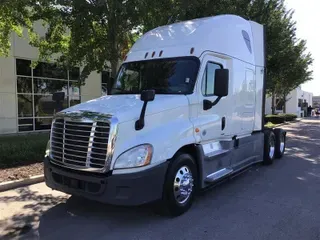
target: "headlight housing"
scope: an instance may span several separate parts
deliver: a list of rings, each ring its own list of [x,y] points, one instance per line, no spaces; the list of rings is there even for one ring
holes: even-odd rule
[[[50,139],[47,143],[47,144],[45,152],[45,157],[49,157],[50,155]]]
[[[135,147],[121,154],[117,159],[114,166],[114,169],[119,169],[132,168],[145,166],[149,164],[150,164],[153,152],[153,148],[152,145],[148,144],[144,144]]]

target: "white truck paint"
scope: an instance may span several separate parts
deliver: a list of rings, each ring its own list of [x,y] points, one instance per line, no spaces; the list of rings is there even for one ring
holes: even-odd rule
[[[240,170],[249,165],[263,160],[266,149],[277,153],[277,138],[266,148],[266,136],[263,132],[264,76],[265,69],[264,32],[262,25],[233,15],[218,16],[192,20],[159,27],[143,35],[134,45],[124,60],[114,87],[122,87],[138,74],[141,80],[145,64],[154,62],[173,64],[169,77],[164,79],[168,80],[167,89],[179,89],[174,94],[157,90],[153,101],[148,101],[144,121],[144,125],[140,131],[134,127],[139,118],[143,104],[140,98],[141,89],[136,92],[126,90],[119,95],[115,89],[112,94],[80,104],[58,113],[57,118],[66,119],[52,125],[51,144],[48,148],[45,164],[46,181],[48,186],[62,191],[80,195],[97,200],[116,204],[135,205],[167,196],[166,184],[172,167],[183,152],[191,155],[196,163],[197,173],[193,172],[191,166],[178,171],[175,179],[179,178],[180,183],[172,183],[180,194],[190,197],[186,202],[178,202],[172,210],[177,215],[187,210],[192,201],[190,196],[195,185],[199,188],[204,188],[226,176]],[[107,157],[103,168],[94,168],[90,159],[91,150],[94,146],[89,141],[87,158],[83,167],[79,159],[67,160],[73,157],[68,151],[68,133],[75,135],[76,130],[60,130],[59,126],[66,127],[73,122],[81,127],[81,122],[94,122],[89,139],[94,141],[96,125],[94,118],[90,119],[85,113],[91,116],[97,115],[112,119],[110,129]],[[228,95],[222,97],[215,106],[205,110],[204,101],[215,102],[218,97],[213,94],[214,74],[222,68],[229,70],[228,79]],[[86,193],[85,188],[78,192],[77,186],[99,182],[101,179],[100,196]],[[141,160],[143,166],[129,167],[122,163],[118,165],[122,169],[117,169],[116,163],[121,156],[129,159],[133,156]],[[138,175],[161,167],[165,166],[157,178],[145,177]],[[139,200],[133,199],[131,189],[145,188],[147,197],[140,196]],[[134,187],[128,184],[131,175],[145,183]],[[87,172],[99,174],[94,178],[87,178]],[[55,181],[52,172],[58,176],[60,182]],[[135,150],[136,146],[150,144],[145,147]],[[159,181],[156,187],[152,188],[153,181]],[[128,159],[128,165],[137,163]],[[182,63],[189,67],[181,70]],[[62,161],[56,161],[53,156],[57,156]],[[183,89],[191,89],[182,95]],[[138,84],[140,88],[143,83],[142,79]],[[73,155],[79,151],[73,149]],[[72,188],[72,181],[77,182]],[[58,138],[63,142],[57,144]],[[274,153],[269,160],[273,161]],[[166,85],[162,82],[155,84]],[[155,194],[148,193],[156,190]],[[145,184],[152,185],[147,188]],[[117,195],[121,190],[123,194]],[[125,68],[131,66],[130,70]],[[150,157],[148,151],[152,152]],[[174,80],[170,79],[174,75]],[[62,153],[58,153],[60,148]]]

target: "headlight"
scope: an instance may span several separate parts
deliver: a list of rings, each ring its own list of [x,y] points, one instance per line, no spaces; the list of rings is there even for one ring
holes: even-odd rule
[[[47,143],[47,144],[45,152],[45,157],[49,157],[50,153],[50,139]]]
[[[118,169],[131,168],[146,166],[146,165],[151,164],[150,163],[152,156],[153,150],[152,146],[148,144],[143,144],[145,145],[140,145],[129,150],[120,155],[117,159],[114,166],[114,169]]]

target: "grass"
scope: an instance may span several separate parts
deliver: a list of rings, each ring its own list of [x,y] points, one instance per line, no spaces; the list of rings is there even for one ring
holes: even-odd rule
[[[269,123],[265,124],[265,127],[269,128],[273,128],[277,126],[277,125],[271,122],[267,122]]]
[[[19,135],[11,136],[4,136],[0,137],[0,169],[21,166],[38,162],[41,162],[43,159],[47,142],[49,138],[49,133],[38,133],[36,134]]]

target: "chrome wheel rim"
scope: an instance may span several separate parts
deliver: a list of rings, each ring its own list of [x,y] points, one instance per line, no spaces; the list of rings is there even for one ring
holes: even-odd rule
[[[188,166],[182,166],[177,172],[174,179],[173,188],[175,200],[180,204],[183,204],[188,201],[192,193],[194,184],[194,180],[192,174]]]
[[[275,139],[272,137],[271,136],[270,142],[269,155],[270,159],[272,159],[274,155],[275,149]]]
[[[285,138],[284,134],[281,134],[280,137],[280,152],[283,153],[284,152],[285,144]]]

